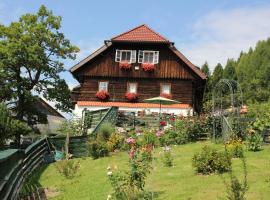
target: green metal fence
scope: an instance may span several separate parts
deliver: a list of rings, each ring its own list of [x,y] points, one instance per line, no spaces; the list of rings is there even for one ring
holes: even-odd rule
[[[11,149],[0,152],[0,200],[10,200],[17,199],[20,190],[25,180],[44,160],[44,156],[48,151],[49,153],[50,145],[48,141],[46,137],[37,141],[25,149],[26,150]]]

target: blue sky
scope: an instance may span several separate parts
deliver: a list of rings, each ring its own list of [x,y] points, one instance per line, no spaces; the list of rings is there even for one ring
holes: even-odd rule
[[[195,64],[200,66],[207,60],[212,68],[220,61],[224,65],[228,57],[237,58],[241,50],[247,50],[250,46],[254,47],[257,41],[264,39],[270,36],[270,28],[269,24],[270,14],[270,1],[258,0],[208,0],[190,0],[186,1],[182,0],[135,0],[131,1],[125,0],[101,0],[97,1],[77,0],[49,0],[45,1],[37,0],[0,0],[0,23],[7,24],[18,19],[20,15],[29,12],[33,13],[37,11],[42,3],[55,14],[62,16],[62,30],[70,41],[81,49],[75,61],[65,61],[65,65],[68,70],[74,64],[88,55],[97,48],[101,46],[104,40],[144,23],[148,25],[175,43],[176,47],[190,59]],[[78,84],[67,71],[63,76],[71,87]]]

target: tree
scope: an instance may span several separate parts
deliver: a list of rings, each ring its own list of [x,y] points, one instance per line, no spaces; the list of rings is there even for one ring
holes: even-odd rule
[[[210,78],[210,71],[209,66],[207,62],[206,62],[202,65],[201,70],[207,77],[208,78]]]
[[[236,61],[233,59],[228,59],[223,72],[223,78],[226,79],[230,79],[237,80],[236,72],[235,69],[236,65]]]
[[[0,92],[0,100],[8,104],[13,108],[13,112],[19,120],[32,122],[41,120],[35,106],[37,99],[33,94],[37,94],[50,101],[56,102],[56,108],[68,113],[72,106],[70,99],[70,92],[65,80],[60,77],[60,73],[65,71],[63,64],[63,59],[75,59],[75,54],[79,49],[68,41],[60,30],[61,26],[61,17],[53,15],[52,11],[47,10],[45,6],[41,6],[39,10],[36,14],[26,14],[20,17],[19,22],[13,22],[8,26],[0,25],[0,81],[1,85]]]
[[[2,147],[7,139],[14,139],[12,138],[16,135],[22,134],[23,135],[28,134],[32,132],[32,129],[25,123],[20,121],[13,118],[10,112],[6,107],[4,104],[0,104],[0,147]]]
[[[212,75],[211,78],[211,86],[214,87],[219,81],[220,80],[222,79],[223,75],[223,68],[221,64],[219,63],[218,63],[214,70]]]

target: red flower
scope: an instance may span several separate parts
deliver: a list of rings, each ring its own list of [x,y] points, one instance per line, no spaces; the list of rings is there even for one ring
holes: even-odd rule
[[[165,98],[170,99],[172,98],[172,95],[170,94],[165,93],[161,93],[160,96]]]
[[[135,101],[137,99],[137,95],[138,94],[134,93],[127,92],[125,95],[126,98],[130,101]]]
[[[103,90],[100,90],[102,91],[98,91],[96,94],[96,97],[101,100],[103,101],[108,99],[110,95],[109,94],[107,91]]]
[[[119,67],[122,69],[123,69],[127,70],[131,68],[131,64],[127,61],[123,61],[119,63]]]
[[[160,121],[160,125],[162,126],[166,126],[167,122],[166,124],[166,121]]]
[[[155,68],[154,64],[150,63],[142,63],[142,67],[144,71],[149,72],[154,71]]]

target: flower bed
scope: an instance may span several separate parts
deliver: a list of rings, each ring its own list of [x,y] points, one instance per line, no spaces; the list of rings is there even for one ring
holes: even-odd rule
[[[154,64],[150,63],[143,63],[142,66],[143,70],[147,72],[151,72],[155,70],[155,68]]]
[[[102,91],[98,91],[96,94],[96,97],[100,100],[104,101],[108,99],[109,99],[110,96],[108,92],[104,90],[100,90]]]
[[[137,94],[135,93],[131,93],[129,92],[125,94],[126,99],[130,101],[134,101],[137,100]]]

